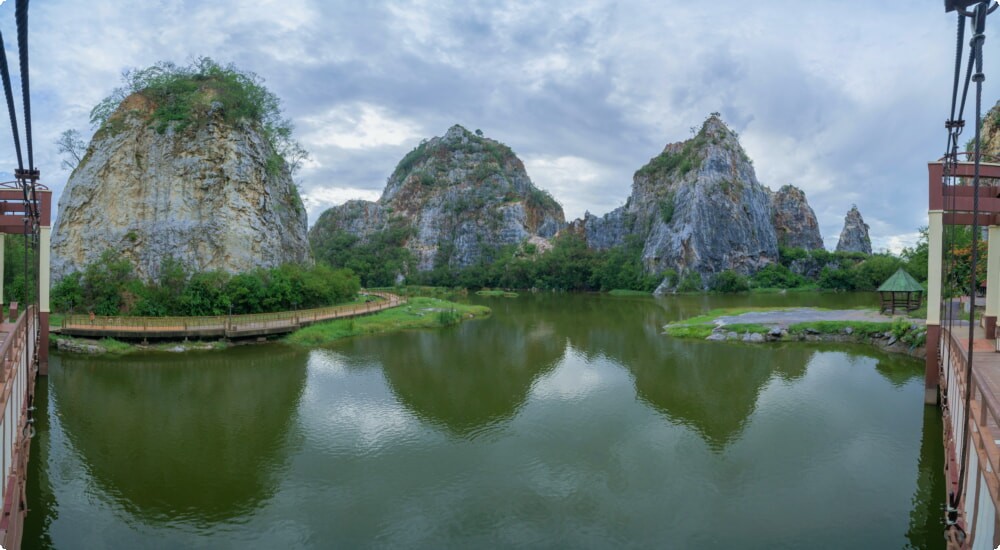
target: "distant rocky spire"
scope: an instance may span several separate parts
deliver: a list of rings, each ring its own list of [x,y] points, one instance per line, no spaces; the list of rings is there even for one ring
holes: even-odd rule
[[[852,205],[851,209],[847,214],[845,218],[845,223],[837,246],[835,251],[852,252],[861,252],[865,254],[872,254],[871,242],[869,235],[869,227],[864,221],[856,205]]]
[[[772,223],[774,227],[779,245],[790,248],[815,249],[823,248],[823,241],[820,234],[819,227],[814,211],[809,205],[802,190],[792,185],[785,185],[771,195]]]

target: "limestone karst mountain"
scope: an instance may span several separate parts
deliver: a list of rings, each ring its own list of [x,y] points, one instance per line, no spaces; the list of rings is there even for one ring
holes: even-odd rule
[[[94,135],[83,158],[70,177],[61,198],[52,241],[52,269],[54,281],[98,259],[105,250],[115,250],[131,260],[139,277],[156,278],[162,258],[173,257],[196,270],[222,270],[238,272],[290,262],[310,262],[306,214],[288,166],[268,138],[262,123],[251,116],[234,116],[228,103],[216,99],[225,83],[214,85],[230,73],[207,60],[207,68],[217,71],[194,79],[185,98],[140,89],[121,100]],[[165,118],[163,105],[173,105],[175,117],[182,98],[189,110],[182,121]]]
[[[836,249],[837,251],[850,252],[858,252],[866,254],[872,254],[871,242],[869,235],[869,227],[864,221],[856,205],[854,204],[845,217],[845,223],[840,236]]]
[[[533,242],[542,246],[565,225],[563,209],[551,196],[533,185],[520,159],[505,145],[455,124],[442,136],[423,142],[398,163],[378,201],[351,201],[324,211],[310,231],[310,243],[317,258],[337,263],[337,257],[377,241],[387,246],[403,247],[412,257],[412,266],[397,268],[401,272],[410,269],[426,271],[439,267],[464,268],[489,259],[489,255],[505,246]]]
[[[573,223],[571,228],[584,236],[591,247],[601,249],[621,245],[627,235],[637,235],[644,241],[643,262],[650,272],[674,271],[683,276],[690,273],[698,274],[706,286],[712,276],[727,269],[748,274],[778,259],[776,232],[773,223],[770,191],[758,182],[751,162],[734,133],[713,113],[694,137],[686,141],[668,144],[663,152],[635,173],[630,197],[625,205],[601,217],[590,215]],[[672,282],[665,279],[659,291],[667,290]]]
[[[775,230],[779,246],[790,248],[815,249],[823,248],[823,242],[815,213],[809,205],[802,190],[792,185],[785,185],[771,195],[772,224]]]

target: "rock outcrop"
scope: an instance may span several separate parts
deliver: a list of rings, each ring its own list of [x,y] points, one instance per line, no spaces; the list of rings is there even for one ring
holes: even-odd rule
[[[872,254],[871,242],[869,235],[869,227],[864,221],[856,206],[852,205],[845,218],[845,223],[840,236],[836,249],[839,252],[858,252],[866,254]]]
[[[663,152],[635,173],[631,194],[625,205],[602,217],[590,216],[573,223],[573,229],[587,238],[588,246],[600,249],[622,244],[626,235],[637,235],[644,241],[643,262],[649,272],[661,273],[671,269],[681,277],[666,277],[657,292],[670,291],[670,285],[692,273],[699,275],[705,287],[715,274],[729,269],[748,275],[778,259],[777,240],[772,220],[770,191],[758,182],[752,165],[734,133],[715,115],[711,115],[693,139],[667,145]]]
[[[803,191],[793,185],[785,185],[771,195],[771,219],[779,246],[790,248],[815,249],[823,248],[823,243],[815,213],[809,205]]]
[[[997,162],[1000,158],[1000,100],[984,115],[981,131],[981,150],[985,157],[984,161],[989,162]]]
[[[132,261],[140,278],[156,278],[162,258],[173,257],[194,269],[238,272],[290,262],[311,262],[308,245],[306,213],[286,163],[277,155],[257,124],[249,121],[226,123],[216,102],[202,121],[182,127],[172,123],[156,128],[149,121],[157,106],[140,92],[127,97],[93,138],[82,161],[71,174],[60,200],[52,241],[52,272],[54,281],[97,260],[106,249],[116,250]]]
[[[530,241],[543,241],[555,235],[565,224],[562,208],[549,194],[536,188],[529,179],[521,162],[509,147],[455,124],[445,135],[422,143],[402,159],[388,180],[385,190],[377,202],[352,201],[325,211],[310,230],[310,242],[319,257],[332,239],[353,238],[364,243],[394,228],[402,233],[403,246],[413,254],[417,271],[427,271],[439,267],[462,268],[474,265],[502,247]]]

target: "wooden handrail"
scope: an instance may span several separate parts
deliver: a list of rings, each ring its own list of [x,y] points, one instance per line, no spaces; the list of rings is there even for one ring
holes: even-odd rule
[[[103,316],[91,318],[87,315],[68,315],[63,318],[60,326],[64,332],[70,334],[75,331],[91,334],[125,332],[138,335],[145,333],[169,333],[173,335],[200,334],[208,331],[223,334],[233,334],[253,329],[282,331],[285,327],[289,332],[298,328],[305,322],[310,323],[359,315],[391,308],[406,303],[406,299],[391,293],[381,291],[365,290],[361,294],[382,298],[382,302],[368,302],[364,304],[345,304],[320,308],[269,313],[187,317]]]

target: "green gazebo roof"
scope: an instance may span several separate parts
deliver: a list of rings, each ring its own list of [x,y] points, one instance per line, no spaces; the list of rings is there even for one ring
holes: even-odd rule
[[[911,275],[901,267],[876,290],[880,292],[923,292],[923,288],[921,284],[914,279]]]

